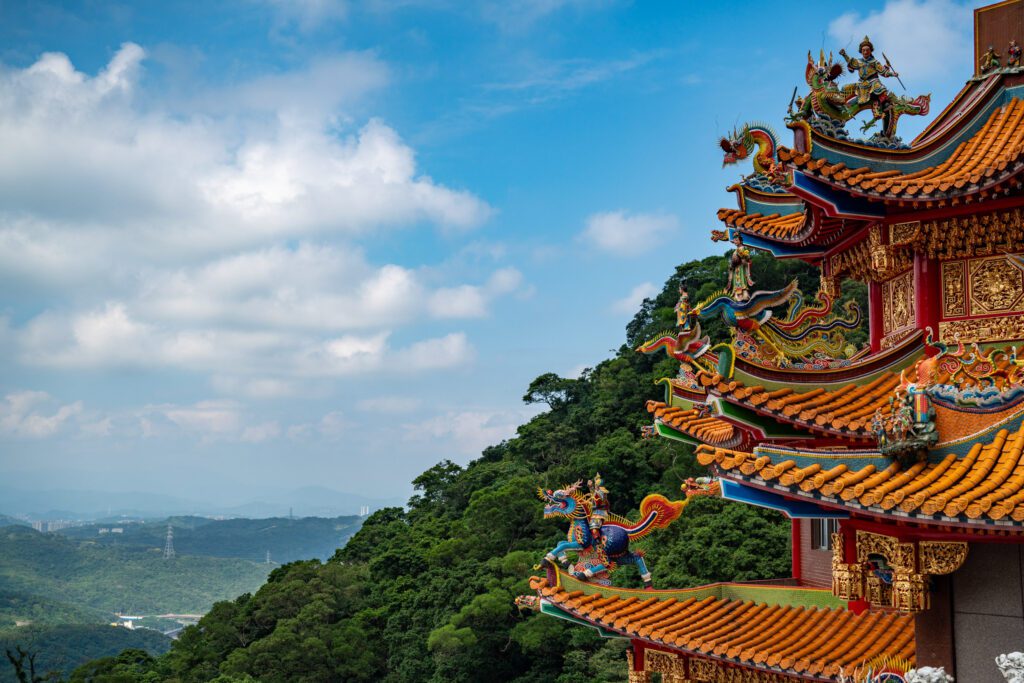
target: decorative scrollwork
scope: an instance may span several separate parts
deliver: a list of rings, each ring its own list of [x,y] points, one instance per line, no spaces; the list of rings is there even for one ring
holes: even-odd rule
[[[930,575],[945,575],[953,572],[963,565],[968,553],[968,544],[964,542],[920,541],[918,545],[920,558],[921,572]]]

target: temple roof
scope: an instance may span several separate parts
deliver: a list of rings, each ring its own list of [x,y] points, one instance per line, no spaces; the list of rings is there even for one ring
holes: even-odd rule
[[[780,147],[779,158],[790,163],[801,172],[856,195],[887,200],[914,201],[936,201],[978,193],[988,193],[1007,189],[1007,182],[1024,168],[1024,101],[1015,97],[993,111],[976,132],[956,146],[952,153],[936,164],[906,172],[892,166],[884,170],[872,170],[871,166],[848,168],[845,162],[832,163],[827,157]],[[1014,179],[1012,184],[1015,189],[1020,183]]]
[[[539,595],[560,611],[604,629],[670,649],[759,670],[833,681],[842,668],[847,673],[868,661],[885,656],[913,660],[915,651],[914,624],[912,616],[880,611],[868,611],[859,616],[847,610],[826,590],[777,586],[724,584],[680,591],[638,591],[579,584],[560,572],[557,586],[540,585]]]
[[[738,437],[736,428],[714,416],[702,416],[697,409],[685,410],[681,408],[669,406],[663,402],[655,401],[648,401],[646,406],[648,411],[664,424],[696,441],[720,446],[724,446]]]
[[[868,383],[851,383],[829,391],[821,387],[800,391],[787,387],[773,389],[760,385],[745,385],[739,381],[707,376],[701,376],[711,389],[727,400],[778,420],[803,427],[813,432],[863,439],[871,438],[870,423],[877,409],[885,416],[890,412],[889,400],[900,381],[897,373],[885,371]]]
[[[764,215],[757,213],[747,213],[738,209],[722,208],[717,213],[717,217],[729,227],[738,229],[747,234],[754,234],[777,239],[791,239],[798,235],[805,224],[806,215],[800,211],[785,214],[775,213]]]
[[[988,523],[1016,526],[1015,522],[1024,522],[1024,428],[1024,424],[1012,432],[1005,428],[993,432],[988,437],[971,442],[965,456],[951,449],[931,459],[904,464],[868,451],[821,453],[766,446],[755,448],[753,454],[708,446],[698,447],[698,462],[714,466],[722,476],[745,483],[769,487],[786,495],[812,499],[817,503],[851,507],[878,514],[893,514],[931,522]]]

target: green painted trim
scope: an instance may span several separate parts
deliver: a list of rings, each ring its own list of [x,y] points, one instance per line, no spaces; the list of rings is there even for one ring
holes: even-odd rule
[[[609,631],[601,627],[563,611],[551,603],[546,601],[542,601],[540,612],[543,614],[564,620],[574,624],[591,628],[598,632],[601,637],[611,639],[630,639],[627,637],[615,632]]]
[[[655,425],[658,435],[668,439],[685,443],[689,445],[697,446],[703,443],[696,438],[675,429],[663,423],[660,422]]]
[[[655,598],[659,600],[677,599],[684,600],[692,598],[700,600],[710,597],[714,599],[747,601],[771,605],[846,610],[847,602],[835,597],[830,590],[803,587],[724,583],[679,590],[654,590],[628,589],[602,586],[584,582],[559,572],[560,585],[567,591],[581,591],[587,595],[597,594],[625,598],[635,597],[640,600]]]

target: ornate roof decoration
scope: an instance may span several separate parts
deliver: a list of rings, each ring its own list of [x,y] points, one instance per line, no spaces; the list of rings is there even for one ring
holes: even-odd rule
[[[724,476],[760,485],[786,489],[786,494],[884,515],[894,514],[922,520],[971,524],[1013,524],[1024,520],[1024,430],[1023,425],[1012,432],[1004,427],[986,440],[968,441],[970,448],[962,457],[952,450],[940,458],[904,464],[881,456],[877,451],[818,452],[762,446],[749,453],[707,446],[698,448],[698,461],[712,466]]]
[[[844,162],[832,163],[825,157],[814,158],[810,153],[802,153],[783,147],[779,149],[779,157],[803,173],[856,195],[893,201],[935,202],[976,194],[985,197],[998,195],[1020,187],[1023,183],[1016,177],[1024,167],[1024,100],[1014,98],[1006,105],[997,109],[973,136],[958,145],[951,155],[937,165],[910,172],[903,172],[895,169],[872,171],[870,167],[848,168]]]
[[[891,612],[869,612],[859,615],[832,601],[828,590],[773,586],[751,586],[725,584],[681,591],[632,591],[621,589],[583,589],[560,573],[554,586],[543,579],[534,579],[532,584],[549,607],[608,632],[643,641],[653,646],[694,656],[691,666],[708,660],[781,675],[805,677],[815,681],[832,681],[870,661],[888,657],[913,660],[915,648],[913,617]]]
[[[727,227],[736,228],[747,234],[753,234],[779,240],[790,240],[797,236],[807,224],[807,215],[800,211],[786,214],[774,213],[767,215],[756,213],[747,214],[743,210],[722,208],[717,212],[717,216]],[[726,235],[713,232],[713,241],[721,241],[727,239]]]

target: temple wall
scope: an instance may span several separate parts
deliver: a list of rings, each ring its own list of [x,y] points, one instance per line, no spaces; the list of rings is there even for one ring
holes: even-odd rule
[[[828,550],[813,549],[812,544],[812,520],[808,519],[799,520],[800,532],[801,582],[810,585],[824,587],[831,587],[832,583],[831,568],[832,553]]]
[[[956,680],[974,683],[1005,683],[995,666],[994,659],[997,655],[1024,649],[1024,547],[1013,544],[982,544],[972,543],[965,564],[952,575],[952,604],[953,638],[955,648]]]

